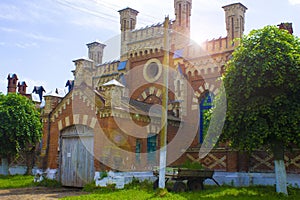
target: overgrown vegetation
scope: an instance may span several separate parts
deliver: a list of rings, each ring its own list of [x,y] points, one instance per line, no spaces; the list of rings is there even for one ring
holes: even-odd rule
[[[91,182],[93,183],[86,184],[83,189],[83,191],[93,193],[100,193],[102,194],[109,193],[113,192],[117,190],[116,187],[116,185],[114,184],[107,185],[107,187],[103,187],[97,186],[96,187],[95,182]]]
[[[181,166],[181,168],[196,169],[206,169],[200,164],[202,163],[197,162],[193,162],[189,160],[185,161]]]
[[[60,187],[62,186],[61,183],[56,180],[55,180],[44,178],[43,180],[39,182],[35,182],[34,185],[37,186],[47,187],[54,188]]]

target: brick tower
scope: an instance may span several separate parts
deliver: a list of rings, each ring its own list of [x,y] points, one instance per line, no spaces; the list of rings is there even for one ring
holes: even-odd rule
[[[234,45],[233,40],[236,38],[241,38],[244,32],[245,22],[245,13],[247,9],[243,4],[239,3],[235,3],[233,4],[227,5],[221,8],[223,8],[225,12],[226,29],[227,31],[227,37],[229,44],[230,44]]]
[[[121,28],[120,26],[121,32],[121,56],[120,54],[121,60],[126,57],[127,53],[127,44],[130,37],[131,31],[135,29],[137,21],[137,16],[139,12],[138,11],[128,7],[124,9],[118,11],[120,15],[120,22]]]
[[[16,74],[9,74],[7,80],[8,78],[8,82],[7,93],[16,93],[17,84],[18,78]]]

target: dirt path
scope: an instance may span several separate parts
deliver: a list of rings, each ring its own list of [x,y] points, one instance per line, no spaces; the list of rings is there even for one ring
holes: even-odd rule
[[[0,192],[0,199],[3,200],[48,200],[57,199],[68,196],[75,196],[83,194],[87,194],[79,189],[73,188],[55,188],[35,187],[32,187],[28,188],[8,189],[1,189]]]

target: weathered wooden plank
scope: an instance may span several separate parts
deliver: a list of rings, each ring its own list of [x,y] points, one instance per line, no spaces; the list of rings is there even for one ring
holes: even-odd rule
[[[62,146],[61,153],[62,151],[61,166],[61,181],[64,186],[83,187],[87,183],[91,182],[93,180],[94,172],[94,166],[93,147],[94,141],[91,133],[91,129],[85,128],[73,129],[75,128],[70,128],[69,130],[64,132],[62,139]]]

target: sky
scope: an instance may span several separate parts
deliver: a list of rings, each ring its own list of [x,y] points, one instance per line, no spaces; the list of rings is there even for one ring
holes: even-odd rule
[[[86,44],[98,40],[109,46],[116,46],[117,37],[120,33],[119,13],[117,11],[127,7],[130,7],[139,11],[137,19],[137,28],[162,22],[165,16],[169,15],[171,19],[175,18],[173,0],[54,0],[0,0],[0,92],[7,94],[7,77],[9,73],[16,73],[20,81],[26,81],[28,86],[27,93],[31,93],[34,86],[43,86],[47,92],[60,88],[65,88],[65,83],[70,79],[74,79],[71,71],[75,69],[73,60],[83,57],[87,57],[87,48]],[[224,13],[222,6],[239,2],[248,8],[245,15],[245,35],[253,29],[261,28],[267,25],[276,25],[282,22],[293,22],[294,35],[300,37],[300,0],[208,0],[193,0],[191,22],[191,36],[194,41],[200,42],[226,36]],[[105,51],[104,61],[118,59],[118,52],[114,55],[108,55]]]

